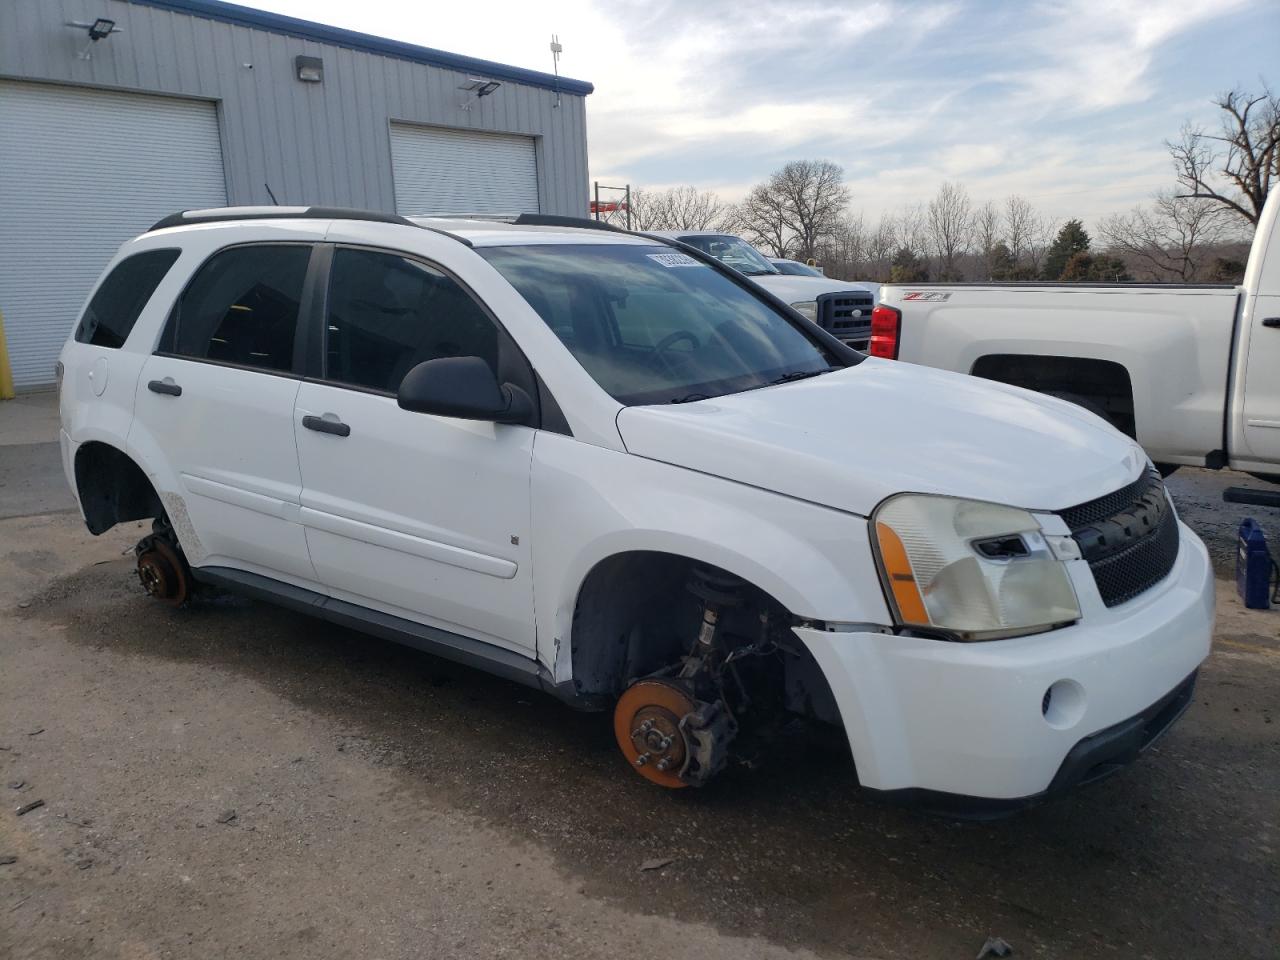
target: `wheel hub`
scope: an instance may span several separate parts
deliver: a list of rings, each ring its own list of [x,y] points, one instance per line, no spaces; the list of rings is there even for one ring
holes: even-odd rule
[[[147,594],[154,598],[178,605],[187,599],[189,587],[183,563],[173,548],[159,538],[150,538],[150,542],[145,544],[137,555],[137,568],[139,579]]]
[[[615,709],[614,732],[620,748],[636,772],[652,782],[668,788],[680,788],[690,785],[682,778],[689,761],[689,744],[681,725],[682,720],[696,709],[696,703],[688,693],[674,683],[658,680],[646,680],[634,684],[624,692]]]

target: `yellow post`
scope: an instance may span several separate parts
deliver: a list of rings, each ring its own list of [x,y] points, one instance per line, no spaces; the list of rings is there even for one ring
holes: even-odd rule
[[[12,375],[6,343],[3,321],[3,314],[0,312],[0,400],[12,399],[15,395]]]

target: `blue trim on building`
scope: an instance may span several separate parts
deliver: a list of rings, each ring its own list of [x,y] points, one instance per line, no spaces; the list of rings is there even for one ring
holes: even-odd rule
[[[567,94],[584,96],[594,92],[592,83],[552,75],[330,26],[216,0],[129,0],[138,4],[357,50],[480,75],[486,77],[554,90]]]

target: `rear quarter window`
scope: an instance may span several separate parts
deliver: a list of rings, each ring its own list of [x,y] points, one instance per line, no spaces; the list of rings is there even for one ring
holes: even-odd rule
[[[104,279],[93,296],[76,330],[75,341],[102,347],[119,348],[125,343],[140,314],[160,283],[181,253],[179,249],[159,249],[135,254],[118,263]]]

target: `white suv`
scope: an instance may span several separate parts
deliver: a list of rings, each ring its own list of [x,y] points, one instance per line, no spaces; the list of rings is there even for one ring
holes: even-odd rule
[[[156,519],[138,549],[139,575],[153,596],[181,603],[202,583],[244,592],[492,671],[588,710],[612,709],[619,747],[632,769],[667,788],[706,783],[750,733],[799,714],[844,729],[863,787],[961,813],[1008,810],[1097,777],[1133,758],[1185,709],[1213,627],[1212,575],[1204,547],[1181,523],[1139,446],[1080,407],[1019,389],[855,353],[710,256],[586,222],[528,215],[509,222],[418,220],[319,208],[236,208],[174,215],[123,247],[107,269],[61,357],[62,455],[89,529],[99,534],[121,520]]]

